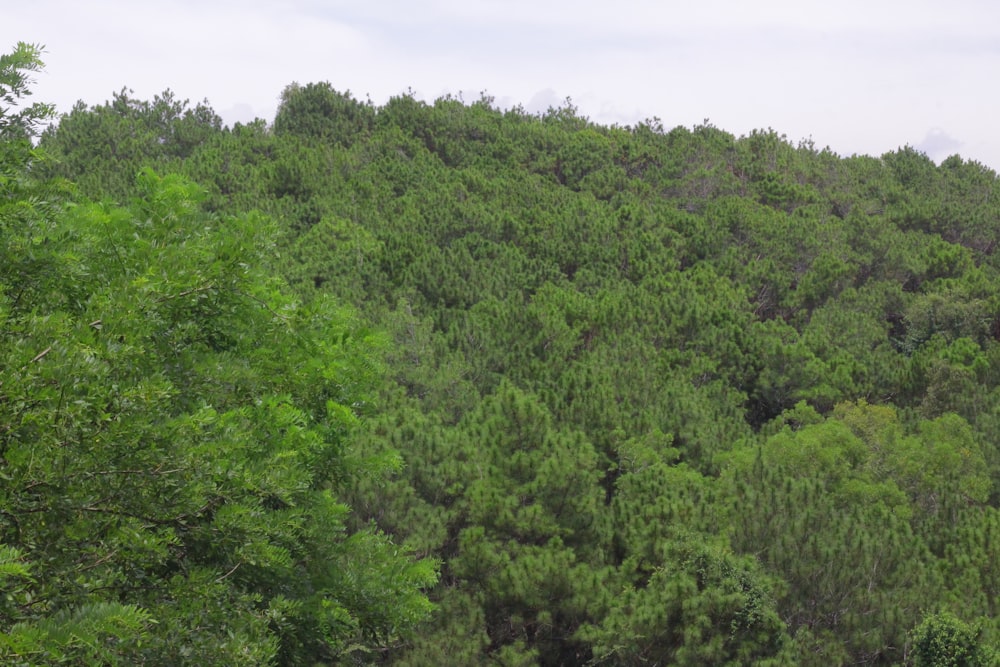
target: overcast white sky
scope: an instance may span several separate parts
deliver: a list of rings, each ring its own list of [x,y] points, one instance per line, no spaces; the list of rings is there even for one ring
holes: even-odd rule
[[[64,112],[77,100],[99,104],[126,85],[145,100],[169,87],[182,99],[207,100],[227,122],[273,117],[279,94],[288,83],[322,81],[379,104],[409,89],[428,102],[447,92],[473,101],[484,90],[504,106],[521,103],[530,111],[542,111],[570,97],[583,114],[600,123],[632,124],[655,115],[668,127],[699,125],[704,119],[739,136],[758,128],[772,128],[794,141],[808,138],[845,156],[855,153],[878,155],[908,144],[939,160],[956,153],[1000,171],[1000,3],[995,0],[683,0],[150,0],[24,0],[6,5],[0,24],[0,51],[7,52],[19,41],[45,44],[46,71],[37,78],[35,100],[53,102]]]

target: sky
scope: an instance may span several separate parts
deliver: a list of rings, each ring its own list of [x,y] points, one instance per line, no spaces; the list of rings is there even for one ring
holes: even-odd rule
[[[501,107],[520,105],[534,113],[572,101],[579,113],[600,124],[630,125],[657,117],[666,128],[710,123],[739,137],[757,129],[773,129],[795,143],[806,140],[842,155],[879,155],[909,144],[938,162],[954,153],[1000,171],[1000,3],[995,0],[681,0],[133,0],[22,0],[6,3],[0,22],[0,52],[9,52],[18,41],[45,45],[45,71],[36,76],[33,101],[52,102],[65,113],[79,100],[98,105],[126,87],[145,100],[169,88],[178,98],[208,102],[227,123],[273,118],[283,89],[290,83],[329,82],[334,88],[378,104],[407,91],[428,102],[448,93],[473,102],[486,92]]]

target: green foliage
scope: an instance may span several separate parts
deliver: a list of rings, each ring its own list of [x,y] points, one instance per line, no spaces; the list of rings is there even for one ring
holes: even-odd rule
[[[76,590],[153,591],[134,603],[151,614],[138,656],[150,663],[225,663],[239,644],[245,664],[349,661],[409,664],[899,664],[916,659],[917,635],[966,637],[929,609],[977,620],[985,647],[997,631],[1000,374],[996,173],[955,156],[939,166],[909,146],[880,157],[842,157],[766,129],[739,138],[709,124],[666,130],[656,119],[631,127],[600,127],[568,103],[538,115],[448,96],[427,104],[406,93],[378,107],[321,83],[287,86],[275,121],[221,128],[211,109],[178,103],[167,93],[146,104],[122,92],[109,105],[76,109],[41,137],[49,162],[27,144],[7,149],[1,257],[4,383],[5,437],[38,440],[36,453],[14,448],[6,460],[32,473],[12,478],[3,538],[10,550],[8,625],[80,606]],[[60,207],[67,188],[24,178],[30,162],[32,175],[65,175],[86,194],[127,205]],[[85,553],[51,561],[71,586],[38,588],[35,553]],[[68,479],[38,468],[41,452],[64,467]],[[25,608],[26,594],[54,602]]]
[[[89,108],[80,101],[60,121],[57,132],[54,125],[42,135],[41,144],[51,157],[43,176],[69,177],[84,195],[97,199],[110,198],[124,204],[131,195],[135,177],[142,167],[155,165],[160,171],[175,171],[206,141],[221,130],[222,120],[205,102],[190,108],[188,100],[179,101],[169,89],[156,96],[151,102],[133,98],[131,90],[123,89],[102,105]]]
[[[0,114],[0,141],[7,142],[26,139],[36,136],[39,130],[39,125],[54,116],[54,105],[37,103],[22,107],[25,98],[32,94],[30,86],[33,82],[31,74],[40,71],[43,65],[41,58],[43,46],[19,42],[10,53],[0,54]]]
[[[350,449],[380,371],[373,355],[378,340],[325,298],[303,307],[265,269],[274,231],[260,216],[215,217],[200,210],[201,190],[182,178],[142,171],[129,208],[82,203],[56,210],[43,239],[29,241],[45,248],[45,272],[31,265],[2,283],[4,330],[0,343],[0,365],[7,370],[0,385],[4,490],[0,500],[7,577],[33,577],[5,613],[6,654],[11,660],[60,661],[63,657],[135,664],[303,664],[389,643],[429,613],[430,604],[419,590],[436,579],[430,563],[412,561],[375,528],[345,531],[348,508],[334,498],[347,480],[367,470]],[[6,216],[3,237],[9,245],[33,230]]]
[[[14,624],[6,634],[0,635],[0,654],[8,664],[64,664],[69,661],[78,661],[83,664],[120,664],[120,650],[107,641],[109,637],[128,637],[140,643],[153,619],[148,612],[132,605],[103,602],[85,605],[75,610],[61,610],[44,619]]]
[[[374,111],[370,105],[363,105],[352,98],[349,92],[339,93],[327,83],[313,83],[302,86],[292,83],[281,93],[281,103],[274,121],[274,132],[279,135],[292,134],[337,144],[346,147],[363,138],[374,120]]]
[[[896,619],[889,616],[906,607],[904,600],[923,593],[925,574],[920,573],[917,565],[926,559],[902,517],[906,515],[905,500],[893,483],[874,480],[866,470],[867,448],[848,429],[833,420],[792,430],[787,427],[767,440],[760,449],[743,451],[726,474],[732,503],[731,537],[734,548],[741,553],[756,554],[768,572],[779,574],[786,587],[778,599],[778,610],[796,636],[803,626],[812,634],[829,633],[830,638],[821,642],[843,643],[856,659],[871,660],[898,645],[899,633],[910,627],[909,618]],[[871,614],[880,614],[877,633],[858,634]],[[905,578],[899,569],[905,564],[910,565]],[[892,535],[893,543],[887,544],[882,534]]]
[[[715,548],[690,543],[665,541],[657,544],[663,563],[650,572],[635,573],[636,583],[631,582],[615,597],[599,626],[584,626],[579,635],[594,644],[593,664],[638,665],[651,664],[720,665],[788,665],[790,641],[765,582],[752,559],[740,558]]]
[[[1000,656],[995,649],[982,643],[982,629],[977,625],[969,625],[952,614],[946,612],[929,615],[912,632],[914,664],[918,667],[943,667],[962,666],[975,667],[995,664],[996,657]]]

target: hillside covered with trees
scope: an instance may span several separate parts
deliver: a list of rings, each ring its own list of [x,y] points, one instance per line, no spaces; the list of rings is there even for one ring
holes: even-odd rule
[[[166,92],[149,101],[122,90],[101,106],[78,105],[32,140],[51,109],[20,106],[39,52],[23,44],[0,65],[0,378],[0,657],[8,664],[293,665],[992,665],[1000,636],[1000,182],[988,168],[955,156],[938,165],[908,146],[884,155],[843,157],[765,129],[740,138],[710,124],[668,129],[656,118],[629,128],[596,125],[568,103],[539,115],[446,97],[429,104],[402,94],[377,107],[325,83],[287,86],[275,119],[226,128],[207,103],[192,105]]]

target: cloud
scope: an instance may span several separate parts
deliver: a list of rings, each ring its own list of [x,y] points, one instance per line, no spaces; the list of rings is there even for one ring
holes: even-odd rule
[[[939,162],[943,159],[957,153],[964,143],[950,136],[940,127],[930,128],[922,142],[915,146],[916,149],[923,152],[937,162]]]
[[[525,106],[525,110],[529,113],[536,114],[543,114],[551,108],[559,108],[562,104],[565,98],[560,98],[552,88],[548,88],[543,90],[536,92]]]
[[[231,127],[236,123],[246,124],[251,122],[262,115],[256,114],[253,108],[250,104],[240,102],[229,108],[221,110],[217,112],[225,124]],[[271,120],[269,117],[264,120]]]

